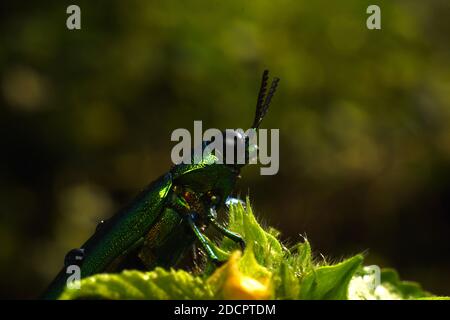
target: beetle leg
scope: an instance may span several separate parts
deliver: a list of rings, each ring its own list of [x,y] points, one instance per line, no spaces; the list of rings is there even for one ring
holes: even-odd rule
[[[192,215],[188,215],[186,219],[189,225],[205,251],[208,257],[212,262],[218,266],[220,266],[223,262],[219,260],[219,259],[208,242],[207,241],[205,237],[200,230],[195,224],[194,219]]]
[[[227,237],[240,245],[242,250],[246,249],[245,248],[245,242],[241,236],[237,233],[231,231],[219,224],[216,219],[217,215],[217,213],[214,207],[211,207],[208,216],[208,220],[213,227],[223,235]]]

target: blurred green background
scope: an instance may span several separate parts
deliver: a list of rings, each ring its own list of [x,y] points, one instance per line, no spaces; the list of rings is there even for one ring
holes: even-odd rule
[[[36,298],[62,265],[64,255],[69,249],[80,246],[93,231],[97,222],[118,210],[148,183],[170,168],[171,133],[177,127],[192,129],[194,120],[203,120],[205,128],[248,128],[252,119],[261,72],[265,67],[282,80],[263,128],[280,128],[280,172],[274,176],[260,176],[257,165],[245,169],[237,191],[242,197],[249,193],[257,213],[264,222],[279,229],[284,239],[294,243],[305,233],[316,251],[333,260],[369,249],[366,263],[398,268],[402,278],[421,282],[425,288],[438,294],[450,295],[450,65],[450,3],[446,1],[308,1],[304,0],[254,1],[109,1],[1,2],[0,81],[0,117],[1,139],[0,184],[0,298]],[[66,6],[77,3],[82,10],[82,31],[66,30]],[[381,5],[382,30],[366,30],[366,9],[369,4]]]

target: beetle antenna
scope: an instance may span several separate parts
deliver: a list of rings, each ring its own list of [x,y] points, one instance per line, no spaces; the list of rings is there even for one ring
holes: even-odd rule
[[[263,104],[267,89],[268,77],[269,72],[268,70],[264,70],[262,77],[261,84],[258,96],[257,104],[257,108],[260,108]]]
[[[278,83],[280,79],[275,77],[272,82],[269,91],[266,96],[267,89],[268,77],[269,70],[264,70],[262,77],[261,85],[258,97],[255,116],[254,121],[252,127],[256,129],[258,128],[262,120],[266,114],[270,105],[271,100],[276,90]]]

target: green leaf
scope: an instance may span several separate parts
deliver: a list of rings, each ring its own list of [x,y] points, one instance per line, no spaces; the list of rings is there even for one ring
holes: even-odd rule
[[[293,256],[294,260],[293,262],[295,266],[295,267],[300,273],[304,274],[309,272],[312,271],[313,267],[312,252],[311,247],[309,241],[305,238],[304,237],[304,242],[300,243],[296,246],[296,250],[297,254]]]
[[[424,291],[418,283],[409,281],[401,281],[398,274],[395,270],[391,269],[383,269],[381,273],[381,284],[388,290],[394,294],[398,295],[402,299],[414,299],[428,297],[432,295],[428,292]]]
[[[152,272],[124,271],[119,274],[99,274],[81,280],[81,285],[80,289],[66,289],[63,293],[60,299],[78,299],[83,298],[110,299],[114,300],[119,299],[207,299],[212,297],[212,292],[202,279],[182,270],[176,271],[172,269],[168,271],[161,268],[157,268]]]
[[[450,296],[431,296],[429,297],[418,298],[415,300],[450,300]]]
[[[301,283],[300,295],[299,299],[316,300],[322,299],[325,300],[340,300],[347,299],[348,288],[350,281],[355,273],[361,265],[363,260],[363,255],[357,255],[353,257],[335,265],[318,267],[317,269],[307,274],[303,279]]]
[[[277,240],[276,236],[278,233],[275,229],[271,228],[267,231],[264,230],[257,221],[254,215],[251,207],[249,198],[247,196],[245,208],[239,203],[230,207],[228,228],[232,231],[240,234],[248,246],[251,242],[256,260],[262,265],[268,268],[274,267],[281,262],[283,255],[283,249],[281,243]],[[230,240],[225,238],[222,242],[221,247],[225,250],[231,251],[239,248],[237,244]]]
[[[436,297],[425,291],[415,282],[401,281],[397,273],[391,269],[380,270],[377,266],[362,267],[363,255],[358,255],[334,265],[328,265],[322,261],[320,265],[314,262],[310,243],[307,239],[295,245],[289,250],[284,247],[278,239],[279,232],[272,228],[265,229],[256,221],[248,197],[246,207],[240,204],[230,207],[228,229],[241,234],[247,245],[243,253],[238,252],[240,248],[236,243],[226,238],[222,240],[219,246],[207,238],[215,253],[222,259],[229,259],[225,265],[218,269],[211,263],[206,264],[199,276],[183,270],[168,270],[157,268],[150,272],[126,271],[119,274],[99,274],[81,280],[81,289],[66,289],[59,299],[79,299],[83,298],[110,299],[281,299],[354,299],[362,300],[380,299],[449,299],[449,297]]]
[[[247,246],[247,250],[245,250],[243,255],[239,263],[239,270],[247,276],[254,278],[263,278],[271,276],[271,272],[265,267],[259,264],[255,256],[253,249],[253,244],[251,243]]]
[[[276,294],[277,299],[294,299],[298,298],[300,290],[300,281],[302,276],[313,270],[313,265],[311,248],[308,240],[304,237],[304,242],[296,245],[290,251],[294,253],[287,252],[275,274],[274,281],[275,282]]]
[[[300,289],[300,282],[298,276],[295,271],[295,269],[289,262],[283,261],[280,265],[275,277],[275,285],[276,289],[275,293],[277,299],[295,299],[298,297]]]

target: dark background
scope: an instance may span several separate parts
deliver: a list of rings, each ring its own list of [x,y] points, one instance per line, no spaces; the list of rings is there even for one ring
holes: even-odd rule
[[[79,246],[94,230],[96,223],[124,205],[145,185],[170,168],[171,131],[180,127],[192,129],[194,120],[203,120],[204,128],[248,128],[252,120],[261,71],[266,67],[282,79],[270,111],[262,126],[266,128],[280,128],[280,172],[274,176],[259,176],[259,166],[247,167],[237,190],[243,197],[249,193],[256,212],[265,224],[278,228],[285,240],[298,241],[300,234],[307,234],[316,253],[321,253],[332,261],[369,249],[366,263],[397,268],[403,279],[419,281],[428,290],[440,295],[450,295],[449,223],[450,189],[450,18],[450,3],[446,1],[307,1],[293,0],[265,1],[117,1],[2,2],[0,6],[0,126],[1,130],[0,193],[0,296],[7,298],[35,298],[61,267],[64,255],[69,249]],[[81,6],[82,31],[66,30],[66,7],[73,2]],[[369,4],[381,5],[382,30],[367,30],[366,9]]]

